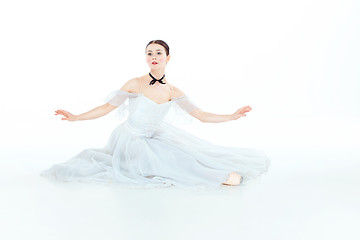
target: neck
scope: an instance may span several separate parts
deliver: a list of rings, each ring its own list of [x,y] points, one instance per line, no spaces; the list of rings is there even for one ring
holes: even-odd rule
[[[151,75],[157,79],[159,79],[163,77],[165,73],[165,69],[159,69],[155,70],[151,69],[150,71]],[[166,78],[165,76],[163,80],[161,81],[166,82],[167,82],[166,79]],[[149,78],[151,79],[150,75]]]

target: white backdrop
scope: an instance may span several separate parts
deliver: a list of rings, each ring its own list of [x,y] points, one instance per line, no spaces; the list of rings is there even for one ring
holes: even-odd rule
[[[171,59],[166,70],[167,79],[185,92],[205,111],[222,114],[233,113],[239,106],[250,105],[253,109],[246,118],[241,118],[237,121],[213,125],[195,123],[194,134],[217,142],[229,140],[227,144],[269,147],[316,145],[356,145],[355,132],[359,133],[360,101],[358,93],[360,88],[359,77],[360,34],[359,27],[359,2],[353,1],[224,1],[184,1],[177,3],[166,1],[100,1],[2,1],[0,10],[1,42],[1,105],[2,111],[1,146],[36,146],[67,144],[79,146],[104,146],[111,131],[119,123],[109,115],[93,121],[69,122],[60,120],[61,116],[54,116],[55,109],[64,109],[76,114],[87,111],[101,104],[108,93],[122,86],[127,79],[146,74],[149,70],[145,62],[144,49],[149,40],[161,39],[169,43]],[[326,135],[330,132],[338,137],[329,139]]]
[[[288,1],[211,1],[93,1],[68,0],[58,1],[30,1],[6,0],[0,2],[0,89],[1,119],[0,156],[1,222],[3,239],[82,239],[86,234],[88,239],[152,239],[149,233],[154,231],[163,236],[155,239],[219,239],[230,237],[256,239],[360,239],[356,228],[360,218],[359,206],[360,110],[360,46],[360,2],[353,0],[332,1],[318,0]],[[245,118],[223,123],[202,123],[194,119],[192,124],[181,127],[200,137],[218,144],[265,149],[273,161],[269,172],[248,187],[209,194],[174,193],[170,190],[149,192],[121,190],[90,185],[52,184],[38,174],[53,164],[63,162],[86,148],[99,148],[106,144],[112,130],[119,124],[113,113],[92,121],[68,122],[53,114],[56,109],[65,109],[74,114],[80,114],[103,104],[106,96],[115,89],[119,89],[128,79],[149,73],[144,52],[147,42],[160,38],[169,44],[171,59],[166,70],[167,80],[181,89],[204,111],[222,114],[232,114],[239,107],[250,105],[253,109]]]

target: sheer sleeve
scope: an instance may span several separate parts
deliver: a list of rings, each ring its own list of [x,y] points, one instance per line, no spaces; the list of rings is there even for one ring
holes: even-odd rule
[[[186,95],[182,95],[184,96],[173,98],[173,101],[172,106],[169,110],[164,120],[169,123],[178,125],[191,123],[194,119],[194,117],[190,114],[193,110],[200,108]]]
[[[128,110],[129,104],[128,98],[136,97],[137,95],[136,93],[132,93],[121,90],[115,90],[106,96],[105,101],[105,102],[115,106],[118,106],[118,108],[116,108],[116,112],[115,117],[121,120],[122,120],[127,117],[129,113],[129,108]]]
[[[188,113],[190,113],[196,109],[198,108],[198,106],[190,100],[188,96],[187,95],[183,95],[183,96],[175,98],[173,98],[176,104],[182,108],[182,109]]]

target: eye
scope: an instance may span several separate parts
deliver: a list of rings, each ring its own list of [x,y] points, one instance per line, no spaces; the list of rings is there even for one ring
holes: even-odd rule
[[[149,53],[147,54],[151,56],[151,53]]]
[[[158,55],[161,55],[161,52],[158,52]]]

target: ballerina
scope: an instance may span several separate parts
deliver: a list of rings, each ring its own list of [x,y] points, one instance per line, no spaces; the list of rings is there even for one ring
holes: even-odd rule
[[[120,114],[127,110],[130,116],[113,131],[108,142],[104,148],[97,148],[86,149],[66,162],[54,165],[49,169],[40,173],[44,176],[50,176],[62,181],[88,181],[124,183],[156,186],[165,185],[194,186],[215,186],[224,185],[233,186],[240,185],[244,179],[251,179],[267,171],[271,160],[261,151],[251,149],[227,147],[216,145],[194,136],[162,120],[171,108],[179,108],[184,114],[188,114],[202,122],[216,123],[234,120],[244,117],[253,109],[248,105],[237,109],[234,113],[221,115],[204,111],[192,102],[188,96],[181,90],[168,82],[165,76],[165,68],[170,59],[169,47],[163,40],[152,40],[145,47],[146,61],[150,69],[150,73],[126,81],[120,89],[114,91],[106,97],[106,103],[82,114],[76,115],[61,109],[56,110],[55,115],[65,116],[60,120],[77,121],[94,119],[104,116],[117,108]]]

